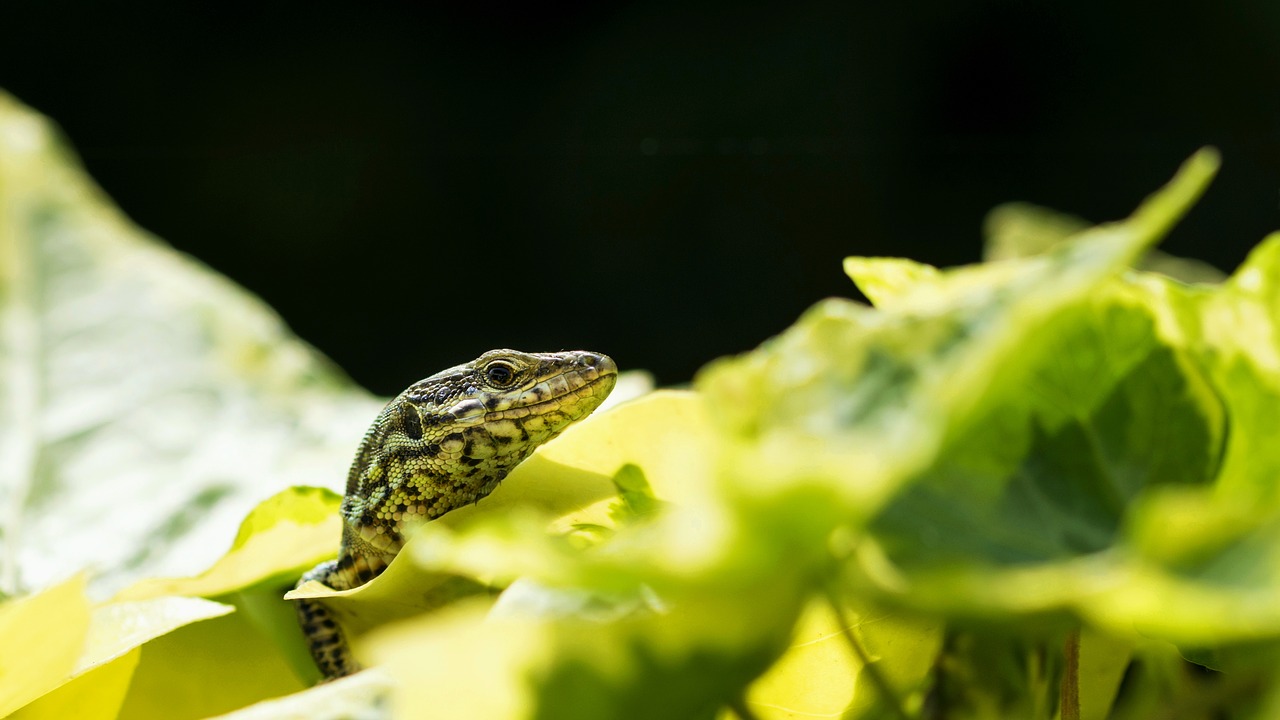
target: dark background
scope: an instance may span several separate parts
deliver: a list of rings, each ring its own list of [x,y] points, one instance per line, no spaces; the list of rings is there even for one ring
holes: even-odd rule
[[[1222,148],[1225,168],[1206,198],[1164,246],[1230,270],[1280,219],[1280,2],[1165,4],[993,2],[884,2],[530,5],[524,12],[485,2],[448,10],[367,3],[134,4],[130,10],[57,2],[7,2],[0,54],[0,86],[60,122],[98,182],[140,224],[263,296],[299,332],[371,389],[387,395],[426,374],[499,345],[531,350],[583,347],[609,352],[625,368],[650,367],[663,383],[685,382],[706,360],[753,347],[823,296],[855,294],[838,261],[847,254],[898,255],[947,266],[977,260],[984,212],[1004,200],[1030,200],[1099,220],[1122,218],[1201,144]]]

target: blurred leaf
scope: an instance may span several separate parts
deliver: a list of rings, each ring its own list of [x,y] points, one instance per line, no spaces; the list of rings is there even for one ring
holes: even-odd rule
[[[1232,428],[1220,483],[1224,495],[1268,507],[1277,507],[1280,497],[1274,478],[1280,473],[1280,451],[1272,438],[1280,413],[1273,401],[1280,393],[1280,265],[1280,232],[1265,239],[1221,288],[1189,287],[1150,278],[1135,286],[1146,302],[1162,313],[1161,331],[1199,357],[1231,412]]]
[[[655,497],[642,469],[637,465],[628,463],[620,468],[612,479],[618,494],[618,499],[610,508],[610,517],[618,524],[637,521],[653,515],[661,510],[664,502]]]
[[[784,720],[821,717],[838,718],[865,718],[891,716],[878,689],[863,676],[862,663],[851,650],[846,633],[854,633],[899,698],[906,698],[911,712],[919,712],[923,698],[921,691],[940,649],[943,629],[937,621],[897,614],[868,606],[845,608],[846,615],[854,624],[843,628],[825,597],[811,602],[798,622],[792,645],[773,667],[752,685],[747,695],[747,703],[760,720]],[[729,720],[735,716],[727,710],[720,719]]]
[[[589,469],[610,492],[587,509],[559,516],[532,508],[454,518],[454,514],[424,526],[404,553],[429,569],[504,585],[520,577],[503,595],[493,613],[483,601],[383,629],[366,641],[366,650],[399,680],[398,707],[414,716],[467,717],[708,717],[738,695],[786,647],[805,587],[795,577],[807,567],[779,565],[778,547],[718,514],[712,501],[709,468],[707,425],[700,398],[690,393],[659,393],[584,423],[545,448],[566,466],[530,462],[505,481],[501,491],[525,492],[521,485],[536,479],[529,488],[560,482],[561,468]],[[609,525],[608,506],[618,500],[610,478],[628,463],[636,468],[617,475],[624,492],[638,492],[642,476],[666,505],[643,522],[621,524],[594,543],[576,543],[571,530],[592,512],[599,523]],[[449,698],[417,713],[426,697],[438,696],[450,687]],[[512,485],[522,470],[530,473]]]
[[[795,326],[750,354],[714,363],[698,377],[715,423],[727,440],[725,476],[733,479],[732,491],[750,497],[762,513],[786,517],[790,498],[805,497],[814,516],[792,515],[819,539],[833,526],[875,513],[906,481],[934,462],[945,441],[965,431],[987,407],[990,392],[1022,383],[1049,348],[1044,328],[1093,293],[1158,238],[1197,197],[1218,166],[1215,154],[1205,151],[1192,158],[1168,186],[1147,200],[1128,221],[1089,230],[1046,254],[1011,262],[962,268],[938,275],[916,268],[904,276],[926,282],[904,283],[903,263],[880,263],[882,285],[867,288],[869,295],[894,299],[875,310],[844,301],[827,301],[810,310]],[[866,277],[866,268],[852,262],[853,274]]]
[[[984,223],[985,242],[984,261],[993,262],[1042,254],[1059,243],[1089,227],[1090,223],[1078,217],[1028,203],[1015,202],[1000,205],[989,212]],[[1136,269],[1160,274],[1185,283],[1218,284],[1227,278],[1226,274],[1209,264],[1195,259],[1177,257],[1155,249],[1145,252],[1135,264]]]
[[[74,672],[83,673],[119,657],[153,639],[191,623],[219,617],[232,612],[232,607],[196,598],[174,597],[162,597],[143,601],[109,603],[94,609],[84,651]]]
[[[908,294],[923,284],[937,282],[940,278],[940,272],[934,267],[902,258],[876,258],[848,257],[843,260],[843,270],[855,283],[863,294],[877,307],[883,306],[896,297]]]
[[[72,673],[81,654],[90,625],[90,608],[84,593],[85,577],[78,575],[40,594],[0,604],[0,634],[6,649],[0,655],[0,717],[5,716],[57,687]]]
[[[1093,224],[1079,217],[1026,202],[1008,202],[1000,205],[989,211],[984,221],[983,233],[986,239],[983,255],[984,262],[993,262],[1041,255],[1065,240],[1090,228]]]
[[[381,631],[371,639],[370,653],[397,678],[396,709],[403,717],[602,718],[710,718],[719,707],[732,698],[782,650],[793,613],[775,590],[754,594],[755,607],[737,602],[733,596],[684,598],[662,614],[640,614],[602,623],[572,617],[486,616],[486,606],[467,606]]]
[[[1114,299],[1105,290],[1047,326],[1038,361],[1020,384],[992,387],[976,419],[950,441],[929,469],[917,475],[873,522],[871,528],[900,570],[956,573],[965,563],[992,566],[1054,561],[1098,552],[1114,545],[1130,504],[1139,493],[1158,484],[1196,484],[1208,481],[1216,471],[1225,430],[1221,403],[1190,360],[1158,340],[1153,318],[1143,306]],[[976,611],[987,599],[925,592],[920,597],[958,609],[970,602]],[[1002,592],[992,585],[986,595]],[[1062,586],[1068,598],[1074,588]]]
[[[1132,656],[1132,642],[1087,629],[1081,633],[1079,667],[1078,667],[1081,720],[1107,720]]]
[[[1049,360],[1022,385],[988,396],[989,412],[957,439],[874,523],[893,562],[869,572],[910,602],[940,611],[998,614],[1074,608],[1085,617],[1122,633],[1132,629],[1192,646],[1266,639],[1280,634],[1280,614],[1270,600],[1280,588],[1280,495],[1274,490],[1280,464],[1273,432],[1280,419],[1280,334],[1276,328],[1280,298],[1280,235],[1265,241],[1228,282],[1218,287],[1185,285],[1150,275],[1132,275],[1098,292],[1081,309],[1051,326]],[[1195,488],[1212,479],[1214,488]]]
[[[649,394],[655,390],[655,380],[650,372],[643,370],[624,370],[619,373],[614,388],[595,412],[597,414],[614,407]]]
[[[48,122],[8,96],[0,95],[0,353],[5,380],[0,402],[0,549],[0,592],[12,594],[88,566],[97,589],[108,592],[144,576],[187,575],[213,561],[229,541],[234,526],[257,501],[290,485],[341,480],[357,439],[380,404],[291,334],[272,311],[241,289],[134,227],[87,178]]]
[[[1280,473],[1280,447],[1274,442],[1280,409],[1280,234],[1266,240],[1225,284],[1193,286],[1147,274],[1130,275],[1095,294],[1079,313],[1051,326],[1058,343],[1024,389],[990,396],[991,411],[956,440],[873,524],[888,558],[862,548],[867,573],[903,602],[949,614],[982,614],[1007,623],[1024,614],[1067,610],[1124,638],[1139,633],[1181,644],[1190,656],[1232,666],[1230,675],[1196,679],[1179,676],[1141,680],[1126,705],[1137,718],[1194,701],[1189,717],[1211,717],[1217,707],[1241,707],[1276,678],[1265,660],[1280,638],[1280,498],[1274,480]],[[1103,688],[1116,686],[1124,653],[1114,648],[1092,658]],[[1085,706],[1096,717],[1106,716],[1102,701],[1084,696]]]
[[[1196,358],[1225,404],[1230,422],[1221,469],[1212,490],[1169,489],[1142,499],[1134,508],[1128,561],[1116,603],[1092,605],[1094,614],[1113,623],[1133,622],[1143,632],[1193,646],[1280,639],[1280,613],[1272,599],[1280,592],[1280,496],[1274,479],[1280,475],[1280,448],[1275,441],[1275,430],[1280,424],[1280,266],[1280,233],[1265,240],[1228,281],[1219,287],[1186,286],[1152,277],[1134,279],[1129,289],[1159,313],[1161,332]]]

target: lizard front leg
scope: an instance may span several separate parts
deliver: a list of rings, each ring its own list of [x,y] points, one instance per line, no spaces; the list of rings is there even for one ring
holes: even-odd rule
[[[330,610],[322,601],[315,599],[296,600],[296,609],[300,624],[314,661],[326,679],[342,677],[363,669],[352,655],[341,628]],[[298,587],[310,580],[315,580],[334,588],[343,576],[338,573],[338,560],[332,560],[318,565],[299,579]]]

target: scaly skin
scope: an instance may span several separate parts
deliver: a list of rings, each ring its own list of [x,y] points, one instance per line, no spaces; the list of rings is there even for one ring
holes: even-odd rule
[[[361,586],[382,572],[405,544],[405,526],[437,518],[454,509],[479,501],[536,448],[597,408],[616,384],[616,364],[606,355],[580,351],[540,354],[498,350],[415,383],[388,404],[367,431],[351,467],[341,510],[343,530],[338,557],[311,570],[299,581],[317,580],[336,590]],[[337,678],[359,670],[337,623],[321,600],[297,600],[298,617],[315,661],[326,678]]]

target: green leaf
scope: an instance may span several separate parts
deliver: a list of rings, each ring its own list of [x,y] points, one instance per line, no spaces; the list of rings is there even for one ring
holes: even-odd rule
[[[611,480],[618,492],[618,499],[610,508],[610,517],[619,524],[641,520],[660,511],[665,504],[655,496],[641,468],[637,465],[629,463],[621,467]]]
[[[924,282],[904,283],[902,263],[881,264],[883,284],[867,292],[894,301],[874,311],[845,301],[824,301],[791,328],[749,355],[713,364],[699,376],[698,387],[706,393],[713,419],[727,441],[725,476],[733,478],[733,491],[747,497],[771,517],[788,514],[788,496],[821,497],[802,506],[818,517],[792,513],[795,524],[807,526],[818,541],[836,524],[871,516],[908,480],[932,464],[947,441],[977,421],[994,389],[1016,385],[1029,375],[1048,348],[1045,329],[1106,283],[1162,234],[1199,194],[1217,167],[1216,155],[1205,151],[1191,159],[1170,185],[1143,204],[1128,221],[1087,231],[1047,254],[1004,263],[962,268],[938,276],[916,268],[905,275]]]
[[[1141,499],[1134,507],[1128,546],[1111,604],[1100,599],[1089,606],[1093,615],[1112,624],[1132,623],[1143,632],[1188,645],[1218,645],[1280,638],[1280,613],[1272,600],[1280,589],[1280,496],[1274,480],[1280,472],[1280,450],[1275,441],[1280,393],[1280,237],[1275,234],[1262,243],[1226,283],[1218,287],[1187,286],[1153,277],[1134,278],[1130,289],[1159,314],[1161,333],[1196,359],[1225,406],[1230,425],[1221,466],[1212,490],[1166,489]]]
[[[1040,255],[1059,243],[1089,227],[1091,223],[1077,217],[1028,203],[1014,202],[998,206],[989,212],[984,223],[986,241],[983,256],[987,262]],[[1136,261],[1135,268],[1145,271],[1160,274],[1185,283],[1219,284],[1227,277],[1223,272],[1207,263],[1193,259],[1174,256],[1152,248]]]
[[[1106,720],[1109,716],[1123,678],[1132,657],[1133,642],[1091,630],[1081,632],[1078,673],[1081,708],[1081,720]]]
[[[0,93],[0,399],[0,455],[6,458],[0,487],[0,593],[14,594],[90,566],[98,592],[115,590],[140,577],[189,574],[211,563],[229,542],[235,525],[258,501],[290,485],[342,480],[358,437],[381,405],[288,331],[277,316],[254,297],[133,226],[89,180],[46,120]]]
[[[1233,667],[1232,680],[1214,692],[1248,693],[1250,683],[1272,683],[1273,674],[1259,658],[1280,639],[1280,614],[1274,601],[1280,586],[1280,497],[1273,479],[1280,473],[1280,452],[1274,438],[1280,404],[1280,236],[1272,236],[1224,285],[1195,287],[1145,273],[1113,281],[1049,327],[1055,343],[1025,385],[995,389],[987,399],[988,411],[945,447],[931,469],[917,475],[871,524],[877,543],[860,548],[859,560],[867,578],[903,603],[954,616],[982,616],[1042,637],[1046,629],[1029,623],[1029,614],[1069,612],[1131,644],[1134,632],[1171,641]],[[1158,705],[1187,680],[1156,679],[1139,681],[1157,685],[1133,692]],[[1099,657],[1103,689],[1115,685],[1120,659]],[[1095,717],[1106,715],[1103,702],[1085,699]]]
[[[949,442],[929,469],[917,475],[871,524],[873,531],[900,569],[935,569],[952,573],[965,562],[986,565],[1022,565],[1071,558],[1104,550],[1115,543],[1131,502],[1142,492],[1157,485],[1205,483],[1216,473],[1225,427],[1223,407],[1190,359],[1164,344],[1157,336],[1155,322],[1147,308],[1103,290],[1046,328],[1040,359],[1022,383],[992,388],[975,420]],[[937,596],[937,600],[959,606],[964,598]]]

